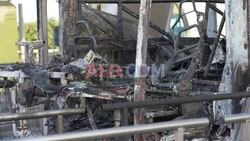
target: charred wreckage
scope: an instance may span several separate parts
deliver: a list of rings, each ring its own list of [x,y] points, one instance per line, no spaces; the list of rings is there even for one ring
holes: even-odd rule
[[[33,64],[32,56],[28,58],[29,63],[4,64],[0,66],[0,74],[1,78],[0,85],[2,89],[1,104],[1,113],[10,113],[38,112],[50,110],[81,108],[82,110],[79,115],[66,115],[62,117],[62,125],[57,126],[58,119],[54,117],[43,117],[44,119],[23,120],[10,122],[2,122],[0,125],[1,137],[4,139],[9,138],[5,132],[11,131],[14,138],[33,136],[47,134],[53,134],[57,132],[84,131],[100,129],[104,128],[124,126],[133,124],[133,108],[145,107],[145,118],[146,123],[184,119],[196,117],[208,117],[211,121],[210,128],[192,129],[185,130],[185,137],[190,140],[194,138],[219,139],[227,136],[231,132],[225,127],[221,127],[219,119],[217,122],[213,114],[213,100],[227,99],[222,97],[216,97],[221,79],[225,63],[226,49],[226,37],[222,35],[222,31],[225,21],[225,14],[209,2],[206,3],[206,9],[205,13],[198,11],[195,4],[197,2],[192,1],[194,10],[187,13],[181,10],[184,0],[179,4],[179,17],[170,29],[175,29],[177,24],[189,13],[195,13],[197,18],[197,24],[191,25],[175,34],[166,31],[150,21],[150,33],[148,43],[147,65],[152,67],[147,67],[146,88],[146,101],[142,102],[133,102],[135,64],[136,50],[136,34],[138,23],[139,15],[122,4],[121,10],[135,19],[126,19],[108,14],[91,8],[85,3],[81,5],[82,13],[81,17],[75,25],[76,31],[74,41],[70,50],[64,50],[70,52],[70,56],[54,55],[46,67]],[[211,9],[222,16],[216,38],[208,38],[207,33],[208,13]],[[150,141],[155,140],[172,140],[174,132],[170,130],[169,131],[147,134],[145,138]],[[196,38],[182,37],[183,33],[193,28],[197,29],[200,36]],[[239,98],[248,97],[247,94],[238,95]],[[121,137],[128,140],[134,138],[131,136]],[[120,136],[109,140],[121,140]]]

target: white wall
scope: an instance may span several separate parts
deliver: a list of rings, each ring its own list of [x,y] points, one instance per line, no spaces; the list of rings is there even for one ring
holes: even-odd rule
[[[35,22],[37,19],[36,1],[37,0],[11,0],[11,1],[16,7],[17,9],[19,3],[23,4],[23,8],[24,20],[25,23],[30,22]],[[58,0],[48,0],[48,18],[54,17],[58,19],[59,19],[59,9],[58,2],[55,2]],[[18,12],[18,10],[16,11]],[[16,14],[18,15],[18,13]]]

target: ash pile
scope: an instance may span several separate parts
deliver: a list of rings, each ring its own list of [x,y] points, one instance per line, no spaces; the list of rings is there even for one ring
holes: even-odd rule
[[[115,24],[117,17],[106,13],[95,10],[83,4],[82,9],[82,18],[76,24],[77,32],[71,48],[66,51],[68,56],[54,55],[46,68],[35,64],[10,64],[0,65],[0,75],[2,79],[0,83],[2,90],[0,111],[3,113],[18,113],[73,108],[82,108],[86,111],[79,115],[74,115],[64,116],[64,123],[63,128],[64,132],[94,130],[103,128],[124,126],[133,124],[133,110],[129,109],[110,111],[102,111],[101,106],[105,104],[128,102],[133,102],[134,86],[134,79],[136,51],[137,19],[131,20],[127,19],[123,19],[123,37],[120,38]],[[180,98],[198,95],[211,95],[218,91],[219,86],[225,63],[226,47],[226,38],[221,38],[221,31],[218,31],[216,38],[209,38],[206,36],[207,26],[207,14],[194,10],[197,16],[197,24],[189,26],[175,34],[167,32],[151,22],[149,32],[148,49],[146,97],[146,101],[162,100],[166,100],[173,97]],[[147,123],[175,120],[188,118],[207,117],[212,117],[212,103],[208,101],[202,103],[173,105],[150,108],[145,108],[145,118]],[[0,130],[9,129],[9,133],[3,134],[0,138],[16,138],[52,134],[57,133],[56,118],[47,118],[42,120],[31,120],[17,121],[0,125]],[[196,138],[209,138],[212,136],[220,136],[224,135],[226,131],[219,134],[214,133],[214,129],[187,129],[184,136],[189,140]],[[174,131],[167,131],[165,132],[154,133],[145,135],[148,141],[157,140],[172,140]],[[200,36],[196,38],[182,37],[182,33],[193,28],[197,28]],[[129,9],[123,6],[123,11],[136,18],[138,16]],[[174,29],[185,14],[181,13],[171,29]],[[221,20],[221,26],[223,27],[225,21]],[[120,140],[120,138],[113,138],[112,140]],[[220,10],[219,14],[225,15]],[[130,135],[128,138],[133,139]]]

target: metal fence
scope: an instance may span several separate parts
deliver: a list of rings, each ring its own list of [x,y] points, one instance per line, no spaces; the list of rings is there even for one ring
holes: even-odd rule
[[[102,138],[115,137],[142,133],[146,133],[157,132],[161,131],[178,129],[198,127],[204,127],[208,126],[210,122],[208,118],[199,118],[195,119],[191,119],[171,121],[148,124],[139,125],[123,127],[114,128],[110,128],[97,130],[81,132],[66,133],[62,134],[46,136],[31,138],[17,139],[23,141],[34,141],[32,140],[41,141],[52,141],[85,140],[98,139]],[[7,121],[17,120],[32,119],[48,117],[57,117],[59,122],[57,122],[57,126],[61,128],[59,133],[62,133],[63,123],[63,115],[80,114],[85,111],[82,109],[68,109],[64,110],[49,111],[34,113],[25,113],[5,115],[0,115],[0,122]],[[227,124],[237,122],[246,122],[246,127],[250,127],[247,121],[250,120],[250,114],[246,113],[244,114],[237,114],[230,116],[224,118],[224,123]],[[179,132],[178,137],[180,139],[184,139],[184,134],[182,131],[181,135]],[[181,131],[180,129],[176,132]]]
[[[32,141],[34,140],[39,141],[57,141],[80,140],[87,140],[105,138],[121,136],[128,135],[144,133],[156,132],[168,130],[172,130],[177,129],[176,132],[178,140],[176,141],[184,141],[184,133],[181,129],[185,128],[196,127],[205,127],[210,124],[210,120],[207,118],[188,119],[184,120],[179,120],[164,122],[131,126],[121,127],[115,128],[111,128],[82,132],[67,133],[63,134],[63,116],[66,115],[81,114],[85,112],[85,108],[79,108],[77,109],[65,109],[48,111],[38,112],[25,113],[7,114],[0,114],[0,122],[21,120],[34,119],[53,117],[57,117],[56,127],[59,134],[58,135],[54,135],[23,139],[19,139],[17,140]],[[233,96],[229,94],[225,94],[226,96],[222,95],[218,97],[203,97],[201,100],[200,97],[189,97],[192,99],[186,99],[185,103],[199,102],[205,99],[211,101],[217,100],[232,99],[236,98],[249,97],[249,92],[244,92],[242,93],[238,93]],[[246,113],[242,114],[237,114],[222,118],[224,122],[226,124],[237,122],[244,122],[249,129],[250,113]],[[129,103],[133,105],[130,108],[138,107],[137,103]],[[145,106],[151,107],[158,106],[157,104],[151,104]],[[139,107],[149,103],[148,102],[140,104],[139,103]],[[107,105],[105,105],[109,107],[113,107],[115,105]],[[170,103],[160,103],[164,105]],[[119,105],[124,106],[124,103]],[[114,109],[111,108],[111,110],[116,110],[116,108]],[[120,107],[117,104],[116,107]],[[123,106],[119,108],[124,108]],[[105,110],[105,108],[101,110]]]

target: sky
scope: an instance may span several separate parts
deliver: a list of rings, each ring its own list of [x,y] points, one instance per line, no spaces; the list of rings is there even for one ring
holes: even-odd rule
[[[37,0],[11,0],[11,1],[18,9],[18,5],[19,3],[23,4],[23,11],[24,21],[25,23],[34,22],[37,20],[36,2],[36,1]],[[58,19],[59,19],[59,8],[57,0],[47,0],[48,2],[47,9],[48,7],[48,18],[54,17]],[[18,12],[18,10],[16,11]],[[16,14],[18,15],[18,13]]]

